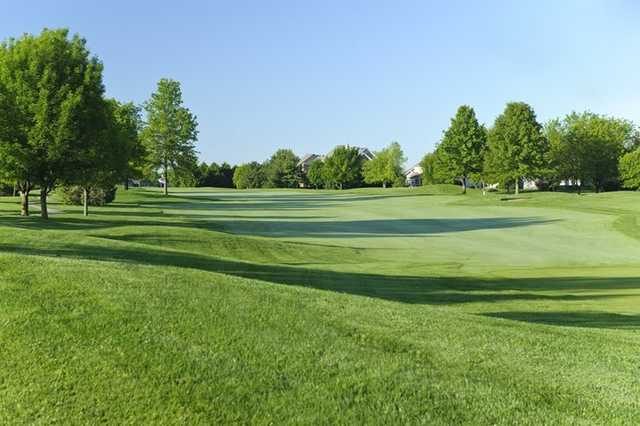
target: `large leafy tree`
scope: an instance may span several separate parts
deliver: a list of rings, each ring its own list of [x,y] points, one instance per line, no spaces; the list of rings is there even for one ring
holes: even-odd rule
[[[264,186],[266,181],[263,166],[257,162],[253,162],[241,165],[236,168],[234,173],[233,180],[235,187],[239,189],[243,189],[260,188]]]
[[[209,165],[203,162],[199,167],[198,176],[198,186],[216,187],[225,188],[234,188],[233,179],[233,175],[235,168],[233,168],[226,162],[219,166],[217,163],[213,162]]]
[[[344,146],[338,146],[325,158],[323,172],[324,170],[325,180],[329,185],[338,187],[340,189],[351,186],[356,186],[361,182],[362,176],[362,160],[358,149],[354,147]]]
[[[84,215],[88,216],[89,196],[91,189],[112,187],[124,173],[127,163],[127,159],[124,141],[121,137],[115,118],[115,109],[118,103],[104,101],[101,108],[95,110],[96,114],[90,122],[94,125],[84,135],[85,139],[74,152],[69,164],[72,171],[64,176],[63,183],[78,186],[82,192],[82,200],[84,208]]]
[[[548,143],[542,131],[542,127],[538,122],[533,108],[524,102],[508,103],[505,110],[496,120],[493,127],[488,133],[488,149],[485,161],[486,174],[506,186],[508,182],[513,182],[515,186],[515,192],[518,193],[520,180],[524,178],[536,178],[540,175],[546,173],[546,154],[548,150]]]
[[[603,116],[589,112],[577,113],[573,112],[561,120],[553,120],[546,125],[545,130],[550,143],[550,159],[558,179],[573,180],[579,183],[579,189],[589,181],[597,192],[603,190],[608,183],[616,183],[619,176],[618,168],[620,157],[624,154],[627,147],[633,145],[635,133],[633,124],[627,120]]]
[[[234,187],[233,181],[233,177],[235,172],[236,166],[232,166],[225,162],[223,162],[220,167],[221,179],[220,187],[230,188]]]
[[[640,189],[640,148],[633,151],[626,154],[620,159],[620,176],[624,187],[631,189]]]
[[[289,149],[278,149],[263,166],[266,178],[266,186],[274,188],[292,188],[297,187],[301,179],[298,172],[297,163],[299,162],[299,158]]]
[[[103,106],[102,64],[97,58],[90,56],[85,40],[76,35],[70,38],[67,29],[52,30],[44,29],[40,35],[25,35],[18,39],[9,39],[0,46],[0,102],[3,114],[0,124],[0,170],[4,179],[15,182],[21,194],[22,202],[21,214],[29,215],[28,194],[35,186],[40,188],[41,217],[48,218],[47,196],[57,183],[78,172],[72,165],[77,153],[101,131],[99,120]]]
[[[484,158],[484,154],[486,150],[486,131],[484,126],[480,125],[476,117],[475,112],[470,106],[464,105],[458,108],[456,115],[451,121],[449,128],[445,132],[441,143],[439,146],[438,151],[443,167],[447,169],[451,175],[455,176],[461,183],[463,193],[466,193],[467,180],[474,175],[478,175],[482,170]]]
[[[455,180],[455,175],[447,168],[442,159],[441,150],[437,149],[433,151],[435,152],[427,153],[420,162],[423,172],[421,179],[423,185],[450,183]]]
[[[108,101],[110,106],[114,128],[114,137],[118,138],[118,141],[122,150],[121,156],[127,159],[121,174],[124,185],[124,189],[127,190],[129,179],[142,177],[146,152],[140,136],[142,125],[141,111],[139,107],[132,103],[121,103],[113,99]]]
[[[378,152],[374,158],[363,165],[363,174],[365,182],[371,184],[380,184],[386,189],[387,184],[396,182],[402,176],[402,167],[406,160],[400,145],[398,142],[392,142],[389,146]]]
[[[158,83],[156,91],[145,104],[147,119],[142,133],[142,137],[147,153],[147,158],[152,168],[160,170],[164,181],[164,193],[168,196],[169,179],[171,171],[174,176],[180,176],[183,171],[192,170],[197,161],[195,146],[198,134],[196,117],[183,104],[182,93],[179,81],[168,79],[161,79]]]
[[[324,172],[324,163],[321,159],[317,159],[311,163],[307,172],[307,177],[309,184],[313,185],[317,189],[324,185],[324,179],[325,181]]]

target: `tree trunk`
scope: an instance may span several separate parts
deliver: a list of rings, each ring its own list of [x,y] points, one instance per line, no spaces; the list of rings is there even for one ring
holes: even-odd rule
[[[168,190],[168,183],[169,185],[168,178],[168,173],[167,166],[165,166],[164,169],[164,195],[167,196],[169,195]]]
[[[29,200],[28,195],[29,197],[29,191],[20,191],[21,203],[21,216],[29,216]]]
[[[518,195],[519,193],[519,178],[516,178],[515,181],[515,194]]]
[[[461,181],[462,190],[462,194],[466,194],[467,190],[466,183],[466,177],[463,177]]]
[[[343,188],[343,184],[341,183],[339,183],[339,189],[342,190]]]
[[[124,181],[124,189],[126,192],[129,188],[129,180],[127,177]]]
[[[385,188],[386,190],[387,185],[386,181],[383,181],[383,188]]]
[[[47,192],[46,188],[42,188],[40,194],[40,200],[41,214],[41,218],[46,219],[48,219],[47,196]]]
[[[89,210],[88,208],[89,204],[88,195],[89,197],[88,191],[86,187],[83,187],[83,214],[84,216],[88,216],[89,214]]]

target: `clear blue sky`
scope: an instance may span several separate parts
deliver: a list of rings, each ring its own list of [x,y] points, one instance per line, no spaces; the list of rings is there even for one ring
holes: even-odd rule
[[[2,39],[45,28],[67,27],[87,38],[90,49],[105,63],[105,81],[108,94],[124,101],[143,102],[153,90],[158,79],[168,77],[182,81],[185,104],[197,114],[200,125],[199,150],[204,160],[235,163],[265,159],[278,148],[291,148],[299,155],[312,152],[324,153],[337,144],[366,146],[378,150],[393,140],[399,140],[412,164],[437,143],[459,104],[473,105],[481,121],[490,125],[508,101],[526,101],[534,107],[541,121],[576,110],[590,110],[640,121],[640,3],[632,1],[414,1],[224,1],[41,1],[3,2],[0,25]]]

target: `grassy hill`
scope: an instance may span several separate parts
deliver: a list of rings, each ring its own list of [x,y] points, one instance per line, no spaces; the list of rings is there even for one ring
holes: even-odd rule
[[[456,188],[443,186],[412,189],[365,189],[341,192],[321,191],[183,189],[166,198],[152,190],[119,191],[117,202],[82,218],[79,208],[54,204],[51,220],[17,217],[17,199],[0,198],[0,423],[271,423],[590,424],[638,424],[640,420],[640,195],[636,193],[575,194],[459,195]]]

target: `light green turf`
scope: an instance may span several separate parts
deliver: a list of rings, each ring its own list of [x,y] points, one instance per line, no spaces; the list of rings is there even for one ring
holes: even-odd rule
[[[82,218],[79,208],[52,204],[51,220],[17,217],[17,199],[0,199],[0,423],[248,423],[267,424],[298,423],[559,424],[639,424],[640,412],[640,194],[630,192],[581,195],[544,193],[512,196],[474,192],[462,197],[456,188],[444,186],[413,189],[366,189],[347,191],[177,189],[168,199],[155,190],[119,191],[117,202]]]

